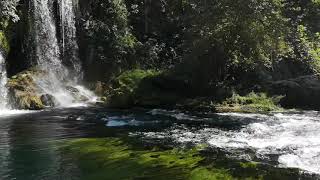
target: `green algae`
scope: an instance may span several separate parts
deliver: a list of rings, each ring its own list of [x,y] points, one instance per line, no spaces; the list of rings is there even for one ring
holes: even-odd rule
[[[4,32],[0,30],[0,49],[3,49],[7,54],[10,50],[10,47],[9,42]]]
[[[200,165],[204,158],[199,153],[199,148],[195,148],[187,150],[177,149],[160,150],[156,148],[147,150],[143,149],[138,149],[128,144],[119,138],[94,138],[92,139],[77,139],[67,142],[64,147],[64,151],[69,153],[78,163],[78,166],[83,173],[81,179],[87,180],[104,179],[184,179],[197,180],[208,179],[212,180],[221,179],[235,179],[229,172],[227,169],[222,169],[211,167],[206,167]]]
[[[257,167],[259,163],[257,162],[249,161],[251,162],[240,162],[240,166],[243,168],[257,168]]]
[[[234,177],[229,174],[227,170],[219,169],[214,169],[202,168],[198,168],[192,171],[191,170],[190,178],[188,179],[193,180],[230,180],[235,179]]]
[[[216,104],[214,109],[218,112],[233,112],[252,113],[263,113],[277,111],[283,111],[283,110],[278,104],[282,97],[283,96],[273,97],[269,97],[267,94],[263,93],[256,93],[252,92],[244,96],[242,96],[238,94],[234,94],[229,98],[224,101],[220,104]]]
[[[291,179],[299,175],[299,171],[295,169],[290,170],[275,168],[271,166],[266,166],[257,162],[251,161],[246,162],[229,159],[225,159],[224,157],[212,158],[206,152],[207,148],[204,146],[198,146],[190,149],[180,148],[175,148],[151,146],[144,146],[136,139],[125,137],[112,138],[109,137],[105,138],[82,138],[65,141],[58,143],[63,155],[72,160],[76,167],[79,171],[81,180],[111,180],[134,179],[171,180],[241,180],[284,179]]]

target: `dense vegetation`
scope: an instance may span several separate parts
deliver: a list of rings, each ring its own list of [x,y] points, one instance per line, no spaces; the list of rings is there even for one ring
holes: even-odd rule
[[[219,96],[214,99],[221,99],[231,96],[235,91],[243,95],[248,94],[252,91],[259,91],[268,92],[265,86],[267,82],[295,78],[305,75],[310,75],[318,73],[320,69],[319,29],[320,5],[319,1],[306,0],[302,1],[267,0],[255,1],[233,1],[229,0],[219,1],[148,1],[137,0],[133,1],[116,1],[119,8],[109,8],[113,5],[109,1],[106,6],[101,6],[94,2],[91,3],[96,12],[104,11],[97,16],[92,15],[87,23],[99,24],[98,42],[104,45],[96,48],[107,51],[101,55],[98,62],[104,64],[102,74],[98,76],[103,79],[97,79],[109,83],[108,79],[113,79],[110,73],[116,76],[129,69],[159,70],[165,72],[166,80],[169,79],[180,86],[176,87],[162,84],[152,91],[158,92],[159,87],[164,91],[171,89],[181,89],[187,97],[202,96]],[[102,27],[109,29],[117,28],[107,37],[108,41],[100,38]],[[109,14],[114,18],[103,19],[103,14]],[[116,64],[117,70],[108,64]],[[278,94],[273,92],[268,94]],[[166,84],[171,82],[165,81]]]
[[[80,57],[84,66],[85,79],[90,85],[99,84],[99,93],[107,97],[115,94],[114,89],[121,89],[122,85],[114,83],[122,73],[134,72],[135,69],[157,71],[159,78],[153,77],[149,79],[149,90],[157,92],[166,92],[173,94],[175,103],[179,99],[175,95],[177,91],[183,91],[181,98],[212,97],[213,101],[220,102],[236,93],[246,95],[253,91],[266,93],[270,96],[277,95],[287,95],[287,92],[276,93],[270,82],[292,79],[307,75],[312,75],[320,73],[320,0],[241,0],[237,1],[229,0],[164,0],[160,1],[142,0],[98,0],[86,1],[80,0],[77,21],[77,30],[80,49]],[[24,41],[18,40],[14,33],[20,32],[18,37],[26,38],[20,34],[28,31],[7,30],[17,28],[23,28],[22,24],[26,24],[25,11],[27,1],[12,0],[0,2],[1,13],[0,40],[3,49],[9,50],[9,46],[16,50],[9,55],[9,63],[19,58],[22,64],[29,57],[20,55],[16,52],[21,46],[14,43]],[[14,65],[9,72],[16,72],[14,68],[24,69],[20,66]],[[9,45],[5,40],[7,34],[7,39],[16,39]],[[290,86],[282,85],[290,91],[297,88]],[[163,93],[157,93],[163,97]]]
[[[89,4],[92,12],[86,19],[85,23],[89,41],[95,45],[97,50],[96,61],[100,60],[106,63],[105,72],[108,64],[118,63],[122,67],[121,72],[127,68],[160,69],[168,69],[181,62],[185,64],[192,63],[192,68],[189,73],[196,73],[200,76],[200,69],[204,75],[203,83],[210,83],[210,81],[221,81],[238,79],[240,74],[244,72],[252,72],[259,68],[268,71],[275,71],[280,61],[293,61],[291,63],[300,63],[305,65],[302,72],[297,72],[293,75],[307,73],[313,71],[318,71],[319,51],[319,1],[312,0],[296,1],[295,2],[279,0],[241,1],[234,2],[230,0],[216,1],[146,1],[142,0],[126,1],[114,1],[93,1]]]
[[[48,111],[28,116],[20,128],[18,119],[4,121],[4,138],[3,145],[4,163],[9,173],[24,170],[23,158],[41,161],[35,168],[42,172],[41,164],[51,160],[55,165],[43,172],[46,178],[57,164],[61,170],[71,171],[79,176],[73,179],[282,179],[291,179],[306,175],[317,179],[312,173],[319,173],[317,160],[319,156],[317,138],[318,111],[297,114],[283,113],[287,108],[320,110],[320,0],[69,0],[0,0],[0,91],[0,109],[20,109],[39,110],[55,107],[64,107]],[[134,131],[141,132],[165,132],[164,139],[143,139],[144,134],[134,135]],[[169,137],[184,133],[183,146]],[[93,107],[73,109],[74,105],[93,103]],[[265,113],[242,118],[238,113]],[[45,147],[51,140],[57,146],[52,149]],[[238,112],[223,119],[225,112]],[[216,141],[227,146],[215,146],[212,142]],[[211,147],[206,147],[197,143],[209,143]],[[38,176],[31,171],[25,171],[33,177]],[[67,178],[64,173],[57,173],[63,178]],[[28,156],[28,150],[37,156]],[[287,172],[286,167],[296,168]],[[32,120],[39,120],[35,126]],[[40,137],[40,141],[31,139]],[[67,167],[70,161],[73,167]],[[235,155],[240,160],[233,160]],[[204,134],[209,137],[200,138]]]

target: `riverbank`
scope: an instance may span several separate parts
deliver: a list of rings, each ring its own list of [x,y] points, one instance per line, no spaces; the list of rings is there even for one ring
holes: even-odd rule
[[[296,79],[291,79],[278,81],[264,82],[255,85],[244,90],[237,89],[237,87],[215,86],[208,95],[202,95],[198,93],[194,93],[188,83],[188,79],[179,79],[167,73],[153,71],[135,70],[131,70],[123,73],[114,79],[108,84],[98,83],[95,87],[95,92],[101,96],[102,104],[108,108],[129,108],[133,107],[156,108],[178,109],[192,111],[215,112],[232,112],[255,113],[263,113],[285,111],[292,108],[303,109],[319,109],[317,100],[320,92],[320,79],[317,75],[300,77]]]
[[[292,109],[299,109],[316,110],[319,108],[318,103],[320,88],[320,79],[317,75],[309,76],[303,76],[296,79],[291,79],[278,81],[274,81],[264,84],[254,85],[260,88],[249,88],[244,91],[240,90],[235,87],[215,86],[209,94],[205,95],[193,92],[186,79],[177,79],[168,73],[151,70],[138,70],[126,71],[108,83],[98,82],[91,86],[91,90],[98,96],[96,97],[90,92],[74,86],[65,85],[66,93],[69,99],[73,99],[72,103],[86,103],[93,104],[92,97],[97,98],[97,105],[107,108],[123,109],[142,108],[177,109],[185,111],[222,113],[227,112],[254,113],[260,113],[283,112]],[[52,94],[44,94],[39,85],[34,81],[47,73],[32,68],[16,75],[8,79],[7,87],[9,91],[9,103],[13,108],[20,109],[36,110],[62,106]]]

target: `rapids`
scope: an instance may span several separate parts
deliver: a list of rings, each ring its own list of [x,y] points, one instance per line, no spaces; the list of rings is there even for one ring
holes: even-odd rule
[[[207,117],[198,117],[182,113],[159,110],[154,110],[149,113],[154,115],[159,114],[171,116],[181,120],[194,121],[204,120],[207,123],[216,125],[209,125],[201,127],[188,127],[183,124],[168,128],[163,132],[145,132],[143,135],[150,138],[169,138],[178,143],[187,144],[185,143],[204,144],[232,153],[234,158],[241,158],[249,161],[257,158],[262,161],[272,163],[279,167],[284,167],[297,168],[312,173],[320,174],[320,113],[316,111],[311,111],[295,113],[276,113],[268,115],[256,114],[224,113],[216,115],[223,119],[227,118],[225,124],[220,124],[214,119]],[[231,123],[231,127],[226,125]],[[246,154],[245,152],[251,152]]]

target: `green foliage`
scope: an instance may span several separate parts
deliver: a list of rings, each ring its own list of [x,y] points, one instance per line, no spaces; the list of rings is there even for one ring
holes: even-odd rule
[[[107,103],[112,107],[129,107],[134,104],[136,93],[137,93],[137,89],[140,87],[142,82],[145,78],[149,78],[154,77],[160,74],[161,73],[156,71],[150,70],[143,70],[137,69],[135,70],[127,71],[123,73],[119,76],[113,80],[112,87],[110,91],[108,93]]]
[[[99,73],[100,78],[107,79],[120,72],[124,69],[128,69],[134,67],[135,62],[132,56],[134,53],[137,41],[130,31],[128,23],[128,13],[125,4],[123,0],[110,0],[106,1],[102,0],[89,1],[85,6],[91,6],[90,13],[85,12],[84,21],[82,24],[82,28],[84,31],[84,39],[82,43],[84,49],[90,49],[91,51],[84,52],[83,56],[93,56],[94,61],[90,61],[90,64],[86,64],[86,67],[91,74],[95,74]],[[90,53],[94,52],[94,54]]]
[[[114,80],[115,86],[118,87],[121,92],[127,92],[131,93],[132,92],[139,87],[139,86],[141,82],[144,78],[159,75],[159,72],[151,70],[143,70],[137,69],[135,70],[127,71],[123,73],[118,77]]]
[[[252,72],[257,72],[260,68],[271,74],[276,71],[281,61],[288,60],[306,67],[306,72],[310,72],[309,69],[318,69],[318,53],[316,33],[320,30],[316,19],[319,19],[319,3],[314,0],[300,0],[296,1],[280,0],[243,0],[237,1],[229,0],[217,1],[219,0],[205,1],[190,0],[186,1],[177,0],[169,1],[132,0],[118,1],[110,0],[106,2],[95,0],[93,12],[85,24],[89,24],[89,34],[94,31],[92,44],[97,47],[96,55],[102,62],[106,62],[104,68],[116,72],[105,76],[111,77],[119,72],[134,68],[163,70],[171,68],[182,61],[183,67],[177,70],[186,75],[194,86],[203,89],[218,83],[225,82],[239,83],[242,77]],[[306,27],[302,40],[299,25]],[[308,40],[308,43],[302,42],[303,38]]]
[[[106,179],[134,179],[138,178],[143,179],[182,179],[199,180],[210,179],[214,180],[219,179],[235,179],[227,170],[200,166],[200,162],[204,159],[199,154],[197,149],[185,150],[176,149],[160,150],[156,148],[149,150],[137,149],[118,138],[102,138],[100,139],[76,139],[66,143],[63,149],[64,152],[69,152],[72,157],[78,161],[79,167],[83,173],[81,179],[85,180]]]
[[[223,112],[227,111],[240,112],[248,112],[250,113],[263,112],[278,111],[282,109],[277,105],[281,99],[282,98],[281,96],[275,97],[269,97],[264,93],[256,93],[252,92],[245,96],[241,96],[238,94],[234,93],[231,97],[227,99],[215,108],[219,111]]]
[[[308,31],[306,27],[302,25],[299,25],[298,28],[299,40],[300,42],[306,50],[307,54],[307,55],[305,56],[310,57],[306,59],[312,62],[310,63],[314,66],[313,67],[317,73],[320,73],[320,32],[319,32],[312,36],[308,35]]]
[[[140,42],[136,52],[136,56],[137,62],[140,68],[149,69],[166,69],[181,61],[182,56],[180,47],[182,39],[183,29],[181,9],[181,0],[165,1],[139,0],[126,0],[127,8],[129,12],[129,23],[132,27],[132,31],[139,41]]]
[[[251,1],[243,0],[239,1],[225,0],[223,1],[191,1],[187,13],[191,17],[186,20],[191,22],[191,29],[187,32],[189,37],[192,37],[189,49],[193,59],[198,56],[197,61],[201,61],[208,65],[208,61],[221,62],[218,70],[223,75],[215,76],[220,80],[237,77],[234,71],[246,72],[262,65],[267,67],[271,67],[272,63],[277,60],[280,54],[279,49],[280,43],[284,44],[285,35],[289,31],[288,26],[288,18],[281,16],[282,2],[270,0]],[[213,58],[215,53],[225,54],[224,56]],[[213,69],[216,63],[211,63]]]

